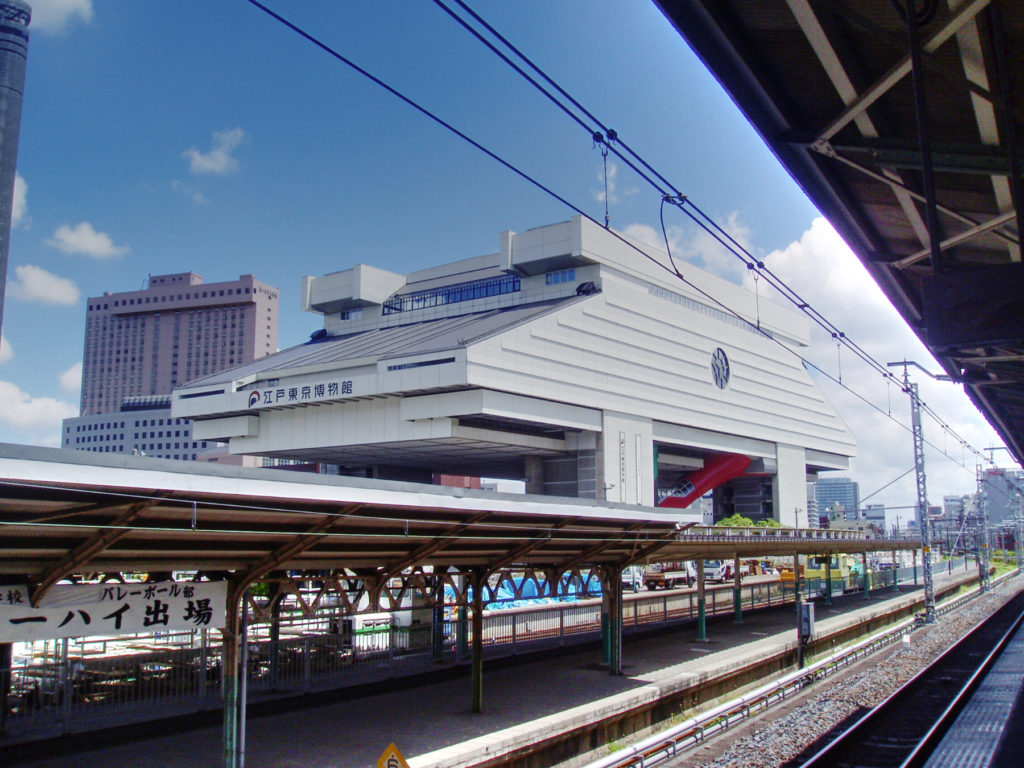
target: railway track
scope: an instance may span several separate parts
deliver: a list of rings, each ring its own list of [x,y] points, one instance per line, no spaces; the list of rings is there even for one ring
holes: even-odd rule
[[[913,768],[924,764],[1005,647],[1024,621],[1024,592],[1011,600],[888,698],[802,764],[801,768]]]
[[[741,726],[787,702],[793,701],[834,676],[841,677],[850,669],[876,653],[908,639],[919,625],[916,619],[908,619],[814,663],[807,668],[791,672],[774,681],[588,764],[586,768],[647,768],[701,763],[689,752],[736,730]],[[805,703],[793,711],[799,722],[769,734],[767,729],[755,737],[745,739],[749,743],[711,760],[710,765],[771,765],[802,766],[805,760],[824,751],[821,747],[836,739],[837,730],[826,733],[818,729],[819,743],[800,742],[799,732],[801,719],[813,730],[831,715],[822,717]],[[950,615],[987,593],[977,589],[941,603],[937,612],[942,616]],[[1024,592],[1016,598],[1011,598],[1008,603],[1016,606],[1017,615],[1024,609]],[[882,680],[868,683],[869,699],[871,688],[885,685],[883,671]],[[839,696],[839,711],[850,703],[843,694]],[[903,660],[889,673],[899,677],[898,668],[907,663]],[[1008,580],[1010,574],[996,579],[995,584]],[[872,762],[856,763],[834,763],[871,766]],[[960,631],[966,633],[972,631],[969,626]]]

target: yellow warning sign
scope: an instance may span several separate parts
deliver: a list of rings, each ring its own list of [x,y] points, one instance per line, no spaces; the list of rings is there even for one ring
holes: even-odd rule
[[[404,757],[393,741],[385,750],[377,762],[378,768],[410,768]]]

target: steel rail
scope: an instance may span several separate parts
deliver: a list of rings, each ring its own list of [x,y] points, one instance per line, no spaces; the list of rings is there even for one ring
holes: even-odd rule
[[[1024,613],[1019,612],[1006,630],[1002,631],[994,644],[985,641],[982,634],[988,625],[998,619],[996,615],[979,625],[851,726],[802,764],[800,768],[828,768],[854,765],[866,767],[895,765],[897,760],[899,768],[909,768],[923,765],[1005,648],[1024,622]],[[927,728],[909,748],[892,747],[887,751],[871,741],[873,736],[880,734],[884,737],[885,726],[879,729],[879,723],[891,724],[893,715],[897,713],[899,722],[909,733],[914,726],[908,717],[915,714],[905,706],[907,697],[920,702],[923,710],[920,714],[927,719]],[[931,701],[931,697],[920,693],[923,688],[926,692],[930,679],[937,674],[946,686],[952,681],[961,682],[960,686],[937,715],[929,714],[925,702]],[[945,665],[958,650],[976,651],[973,641],[989,648],[980,662],[973,662],[966,679],[955,680],[956,671]],[[857,756],[868,744],[872,744],[871,753],[876,756],[875,762],[863,762],[863,756]]]
[[[796,694],[898,641],[922,624],[915,616],[901,622],[807,667],[787,674],[748,693],[609,755],[587,764],[582,768],[651,768],[676,757],[714,737],[790,698]],[[982,594],[979,587],[945,601],[935,610],[940,616],[954,611]],[[996,584],[1022,572],[1018,570],[998,577]]]

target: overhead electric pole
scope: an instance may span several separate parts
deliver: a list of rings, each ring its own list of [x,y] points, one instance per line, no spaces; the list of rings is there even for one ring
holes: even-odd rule
[[[979,556],[978,560],[980,583],[982,590],[986,592],[991,590],[990,543],[990,532],[987,494],[984,488],[983,474],[980,465],[977,469],[978,487],[979,541]]]
[[[908,366],[915,365],[920,368],[916,363],[905,361],[901,363],[889,363],[890,366],[903,365],[903,389],[910,396],[911,404],[912,429],[917,493],[917,520],[920,531],[924,580],[925,602],[925,624],[931,624],[936,622],[934,581],[932,565],[932,529],[928,509],[921,415],[921,407],[917,384],[909,381]]]

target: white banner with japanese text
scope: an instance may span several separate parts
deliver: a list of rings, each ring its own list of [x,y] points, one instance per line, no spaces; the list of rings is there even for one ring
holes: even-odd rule
[[[19,642],[70,637],[104,636],[223,627],[226,620],[227,582],[182,582],[165,581],[152,583],[113,583],[53,586],[36,609],[30,604],[28,586],[0,586],[0,642]]]

